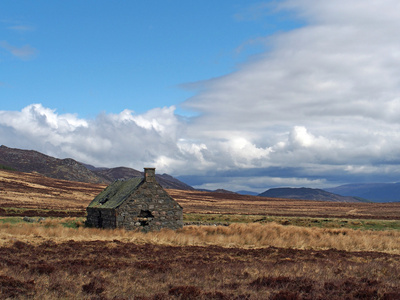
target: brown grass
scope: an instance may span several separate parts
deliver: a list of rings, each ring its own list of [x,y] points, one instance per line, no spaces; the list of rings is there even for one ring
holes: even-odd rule
[[[34,245],[15,240],[11,245],[0,247],[0,298],[43,299],[250,299],[397,299],[400,295],[400,256],[371,252],[349,252],[334,250],[298,250],[272,247],[256,249],[228,248],[217,246],[172,246],[115,241],[69,241],[58,243],[49,240]]]
[[[400,231],[373,231],[365,230],[308,228],[292,226],[284,226],[276,223],[258,224],[233,224],[229,226],[188,226],[176,231],[168,230],[146,233],[127,231],[121,229],[113,230],[106,230],[81,227],[77,229],[67,228],[60,224],[72,221],[72,219],[55,219],[45,221],[41,223],[18,223],[14,225],[6,224],[0,224],[0,245],[9,245],[16,239],[22,241],[36,244],[50,239],[56,242],[65,242],[69,240],[80,241],[93,241],[97,240],[110,241],[115,240],[138,243],[149,243],[163,245],[196,246],[205,246],[212,245],[226,247],[253,248],[268,247],[277,247],[301,249],[314,249],[319,250],[332,248],[347,251],[376,251],[396,254],[400,254]]]
[[[43,176],[37,173],[25,173],[13,171],[0,170],[0,207],[7,207],[60,210],[77,210],[84,211],[90,201],[105,188],[105,185],[76,182],[54,179]]]
[[[260,197],[235,194],[194,191],[175,190],[169,189],[168,193],[183,206],[185,213],[247,214],[254,215],[288,216],[319,217],[326,218],[326,217],[366,219],[389,219],[396,220],[400,219],[400,203],[352,203],[298,200]]]
[[[76,229],[63,227],[60,223],[76,223],[76,218],[48,219],[39,223],[0,223],[0,299],[249,299],[400,299],[400,232],[395,230],[378,231],[343,229],[311,228],[281,225],[276,223],[233,224],[229,226],[187,226],[177,231],[164,230],[147,234],[122,230],[105,230],[81,227]],[[210,213],[322,217],[371,218],[376,219],[400,219],[400,204],[351,204],[264,198],[226,194],[167,190],[183,206],[186,213]],[[0,171],[0,206],[4,210],[16,207],[22,209],[11,214],[27,213],[26,207],[34,214],[56,213],[55,210],[83,212],[86,206],[104,186],[49,179],[36,174]]]
[[[166,191],[184,207],[184,213],[195,213],[208,214],[212,213],[225,214],[238,214],[282,216],[355,218],[360,219],[385,219],[400,220],[400,203],[349,203],[279,199],[232,194],[176,190],[170,189]],[[52,215],[39,210],[60,210],[69,211],[71,215],[79,216],[83,214],[88,204],[106,186],[97,184],[89,184],[48,178],[37,174],[0,170],[0,215],[8,215],[4,208],[10,207],[17,208],[27,208],[33,212],[25,215]],[[24,215],[23,213],[15,213],[12,215]],[[62,216],[59,212],[53,215]]]

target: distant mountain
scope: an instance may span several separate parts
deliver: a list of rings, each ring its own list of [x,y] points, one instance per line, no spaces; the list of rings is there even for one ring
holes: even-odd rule
[[[338,194],[344,196],[351,196],[360,197],[375,202],[400,202],[400,183],[365,183],[363,184],[350,184],[342,185],[337,187],[324,189],[327,191]]]
[[[107,183],[105,180],[89,170],[82,164],[70,158],[63,159],[59,159],[31,150],[23,150],[7,147],[2,145],[0,148],[0,164],[10,167],[22,172],[36,172],[48,177],[73,181],[96,183]]]
[[[236,191],[237,194],[244,195],[256,196],[260,194],[259,193],[253,192],[252,191],[240,190],[241,191]]]
[[[128,179],[134,177],[139,177],[143,176],[143,172],[138,171],[134,169],[124,167],[110,168],[97,168],[91,165],[80,163],[70,158],[64,159],[59,159],[31,150],[24,150],[0,146],[0,164],[6,167],[15,169],[22,172],[36,172],[48,177],[73,181],[93,183],[103,183],[108,184],[118,179]],[[156,174],[156,179],[163,188],[172,189],[193,190],[194,188],[167,174]]]
[[[91,171],[96,171],[105,170],[109,168],[101,167],[96,167],[92,165],[88,164],[82,163],[85,167]]]
[[[133,177],[138,177],[143,176],[141,172],[134,169],[129,168],[125,167],[118,167],[114,168],[95,168],[91,171],[108,182],[112,182],[116,180],[124,180],[129,179]]]
[[[272,188],[258,195],[263,197],[282,198],[292,199],[311,200],[327,201],[340,202],[363,202],[359,199],[354,197],[347,197],[331,193],[320,189],[304,188]]]
[[[189,190],[194,190],[194,188],[173,177],[169,175],[164,173],[165,174],[156,174],[156,178],[159,183],[163,188],[170,189]]]
[[[222,189],[210,190],[208,189],[196,189],[197,191],[208,192],[216,193],[227,194],[238,194],[236,193],[228,190]]]
[[[134,177],[140,177],[144,176],[143,172],[130,168],[125,167],[107,168],[96,168],[92,167],[92,171],[99,176],[110,182],[117,180],[125,180]],[[156,178],[158,182],[163,188],[170,189],[190,190],[194,190],[194,188],[188,185],[169,175],[165,173],[161,175],[156,173]]]

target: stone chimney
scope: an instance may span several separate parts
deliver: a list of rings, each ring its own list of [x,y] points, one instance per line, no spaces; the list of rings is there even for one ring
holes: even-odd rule
[[[144,168],[144,181],[147,182],[156,182],[155,175],[155,168]]]

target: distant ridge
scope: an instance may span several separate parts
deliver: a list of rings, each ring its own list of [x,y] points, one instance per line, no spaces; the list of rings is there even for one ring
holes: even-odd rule
[[[103,178],[109,182],[112,182],[116,180],[125,180],[129,179],[133,177],[142,177],[144,173],[131,168],[123,167],[117,167],[115,168],[92,168],[92,172]],[[169,175],[165,173],[161,175],[156,173],[156,178],[158,182],[163,188],[170,189],[190,190],[194,190],[194,188],[188,185]]]
[[[125,180],[129,179],[133,177],[138,177],[143,176],[141,172],[137,170],[125,167],[118,167],[114,168],[95,168],[91,171],[108,182],[112,182],[116,180]]]
[[[256,196],[260,194],[252,191],[243,190],[239,190],[241,191],[236,191],[237,194],[246,195]]]
[[[127,167],[107,168],[99,168],[86,164],[81,163],[71,158],[59,159],[49,156],[33,150],[23,150],[14,148],[10,148],[3,145],[0,148],[0,164],[6,168],[12,168],[18,171],[25,172],[35,172],[51,178],[90,183],[101,183],[108,184],[119,179],[130,179],[128,178],[143,176],[142,172]],[[156,179],[163,188],[172,189],[193,190],[194,188],[167,174],[156,174]]]
[[[348,195],[364,198],[376,202],[400,202],[400,183],[359,183],[357,184],[350,184],[342,185],[337,187],[324,189],[327,191],[338,194],[344,196],[350,196]]]
[[[89,170],[82,164],[70,158],[62,159],[58,159],[33,150],[24,150],[13,148],[9,148],[3,145],[0,148],[0,164],[10,167],[22,172],[36,172],[50,178],[61,179],[73,181],[93,183],[108,183],[104,179],[98,176]]]
[[[237,194],[236,192],[228,191],[230,190],[220,189],[213,190],[205,189],[196,189],[197,191],[206,192],[214,193],[229,194]]]
[[[335,194],[319,189],[306,188],[273,188],[266,191],[258,195],[263,197],[280,198],[307,200],[332,201],[335,202],[364,202],[358,198],[346,196],[343,196]]]

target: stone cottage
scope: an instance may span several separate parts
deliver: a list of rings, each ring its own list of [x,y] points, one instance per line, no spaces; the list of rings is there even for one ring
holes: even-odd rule
[[[137,177],[127,180],[118,180],[110,185],[97,196],[94,199],[87,208],[87,218],[86,225],[99,228],[124,228],[128,230],[138,229],[145,231],[158,230],[163,228],[177,229],[183,227],[183,209],[157,182],[155,176],[155,168],[144,168],[144,178]]]

